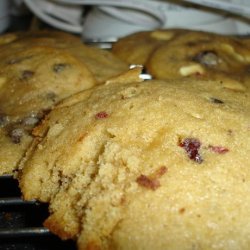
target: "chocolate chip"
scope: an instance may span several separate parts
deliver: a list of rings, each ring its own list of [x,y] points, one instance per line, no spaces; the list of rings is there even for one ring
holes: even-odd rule
[[[23,119],[23,124],[26,126],[32,126],[36,125],[39,121],[39,119],[37,117],[33,116],[29,117],[27,117]]]
[[[23,80],[27,80],[31,78],[34,74],[34,72],[29,70],[24,70],[22,73],[21,79]]]
[[[2,113],[0,113],[0,127],[4,127],[9,121],[9,117],[6,115]]]
[[[211,97],[210,99],[212,103],[219,104],[223,104],[225,103],[221,100],[216,98]]]
[[[28,116],[24,117],[21,121],[15,123],[15,125],[19,126],[20,125],[24,126],[24,129],[28,131],[31,129],[40,122],[45,115],[45,111],[42,111],[42,110],[38,112],[31,112]]]
[[[48,92],[47,94],[46,92],[45,98],[49,100],[52,100],[54,103],[57,96],[56,93],[52,92]]]
[[[23,129],[21,128],[15,128],[12,130],[10,130],[9,135],[13,143],[18,144],[21,142],[21,139],[24,133]]]
[[[36,115],[39,120],[43,119],[51,110],[49,109],[43,109],[45,110],[40,110]]]
[[[56,73],[62,73],[60,72],[64,71],[64,69],[69,65],[62,63],[58,63],[60,64],[54,64],[53,67],[53,71]]]
[[[194,61],[206,66],[215,66],[219,64],[219,59],[216,52],[212,51],[204,51],[199,53],[193,58],[193,62]]]

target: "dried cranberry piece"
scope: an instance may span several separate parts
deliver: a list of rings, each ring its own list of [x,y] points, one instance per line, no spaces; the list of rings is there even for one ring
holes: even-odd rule
[[[95,115],[96,120],[97,119],[104,119],[108,117],[109,115],[104,111],[102,111],[98,113]]]
[[[201,144],[199,140],[195,138],[187,138],[180,142],[179,145],[180,147],[184,148],[187,153],[189,158],[192,160],[193,160],[198,163],[202,163],[203,161],[203,160],[199,152],[199,150],[201,146]]]
[[[219,146],[215,146],[209,145],[209,148],[214,152],[220,154],[224,154],[230,151],[229,150],[229,149],[225,147]]]
[[[152,190],[155,190],[160,187],[160,183],[158,179],[154,179],[150,178],[149,177],[144,175],[140,175],[136,180],[136,181],[139,185]]]
[[[143,175],[143,174],[139,176],[136,180],[137,183],[141,186],[148,189],[154,190],[158,189],[161,185],[160,184],[159,178],[160,178],[168,171],[167,167],[163,166],[162,166],[150,175],[149,176]]]
[[[168,168],[166,166],[162,166],[154,172],[153,175],[154,178],[158,178],[162,177],[166,172],[167,174]]]

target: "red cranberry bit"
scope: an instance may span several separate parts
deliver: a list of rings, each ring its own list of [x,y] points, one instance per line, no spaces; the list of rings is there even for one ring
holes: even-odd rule
[[[160,187],[160,183],[158,179],[164,175],[168,170],[167,167],[163,166],[162,166],[154,172],[149,176],[141,175],[136,179],[136,181],[139,185],[152,190],[155,190]]]
[[[155,190],[160,187],[160,183],[159,180],[155,179],[152,179],[144,175],[140,175],[136,180],[136,181],[139,185],[152,190]]]
[[[108,117],[108,114],[104,111],[102,111],[98,113],[95,115],[96,120],[97,119],[104,119]]]
[[[220,154],[224,154],[230,151],[228,150],[230,149],[220,146],[211,146],[210,144],[209,148],[214,152]]]
[[[163,166],[162,166],[157,170],[156,171],[153,175],[155,178],[159,178],[163,176],[168,170],[167,167]]]
[[[192,160],[193,160],[198,163],[202,163],[203,161],[203,160],[199,152],[200,147],[201,145],[200,141],[194,138],[187,138],[183,140],[185,141],[180,142],[179,145],[179,146],[184,148],[187,153],[189,158]]]

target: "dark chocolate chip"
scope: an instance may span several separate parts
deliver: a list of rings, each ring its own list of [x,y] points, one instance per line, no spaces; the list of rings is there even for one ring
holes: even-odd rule
[[[36,115],[40,121],[42,119],[52,110],[48,109],[43,109],[45,110],[40,110]]]
[[[203,51],[199,53],[194,57],[193,56],[193,61],[194,61],[206,66],[214,66],[218,65],[219,61],[219,59],[217,53],[213,51]]]
[[[21,79],[23,80],[27,80],[31,78],[34,74],[34,72],[29,70],[24,70],[22,73]]]
[[[38,117],[32,116],[28,117],[25,117],[23,120],[23,124],[26,126],[35,126],[39,121]]]
[[[0,113],[0,127],[4,127],[9,121],[9,117],[6,115],[2,113]]]
[[[9,131],[9,135],[13,143],[18,144],[21,142],[21,139],[24,133],[24,130],[21,128],[14,128],[14,129]]]
[[[54,64],[53,67],[53,71],[56,73],[61,73],[63,70],[64,72],[64,70],[67,66],[67,64],[61,63],[57,64]]]
[[[46,92],[45,98],[49,100],[53,100],[51,101],[55,102],[57,96],[56,93],[52,92],[48,92],[47,94]]]
[[[212,97],[210,99],[212,103],[219,104],[224,104],[224,102],[222,100]]]

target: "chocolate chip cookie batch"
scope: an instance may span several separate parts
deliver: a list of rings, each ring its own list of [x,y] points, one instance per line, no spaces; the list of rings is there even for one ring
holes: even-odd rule
[[[59,32],[54,32],[40,31],[42,32],[18,33],[11,33],[0,37],[0,141],[1,145],[0,152],[0,174],[12,173],[16,168],[32,140],[31,132],[35,125],[39,123],[47,112],[57,103],[61,100],[78,92],[92,87],[99,84],[109,78],[127,70],[128,66],[123,62],[107,51],[103,51],[95,48],[91,48],[83,45],[79,39],[71,35]],[[110,68],[113,63],[115,68]]]
[[[141,32],[122,38],[114,43],[111,52],[84,45],[75,37],[59,32],[14,33],[0,37],[0,142],[0,174],[13,174],[18,181],[24,199],[49,203],[50,214],[43,224],[63,240],[74,239],[78,250],[154,249],[159,250],[212,250],[248,250],[250,243],[250,96],[250,44],[248,40],[198,31],[172,29]],[[152,80],[143,80],[140,75],[142,68],[152,76]]]

